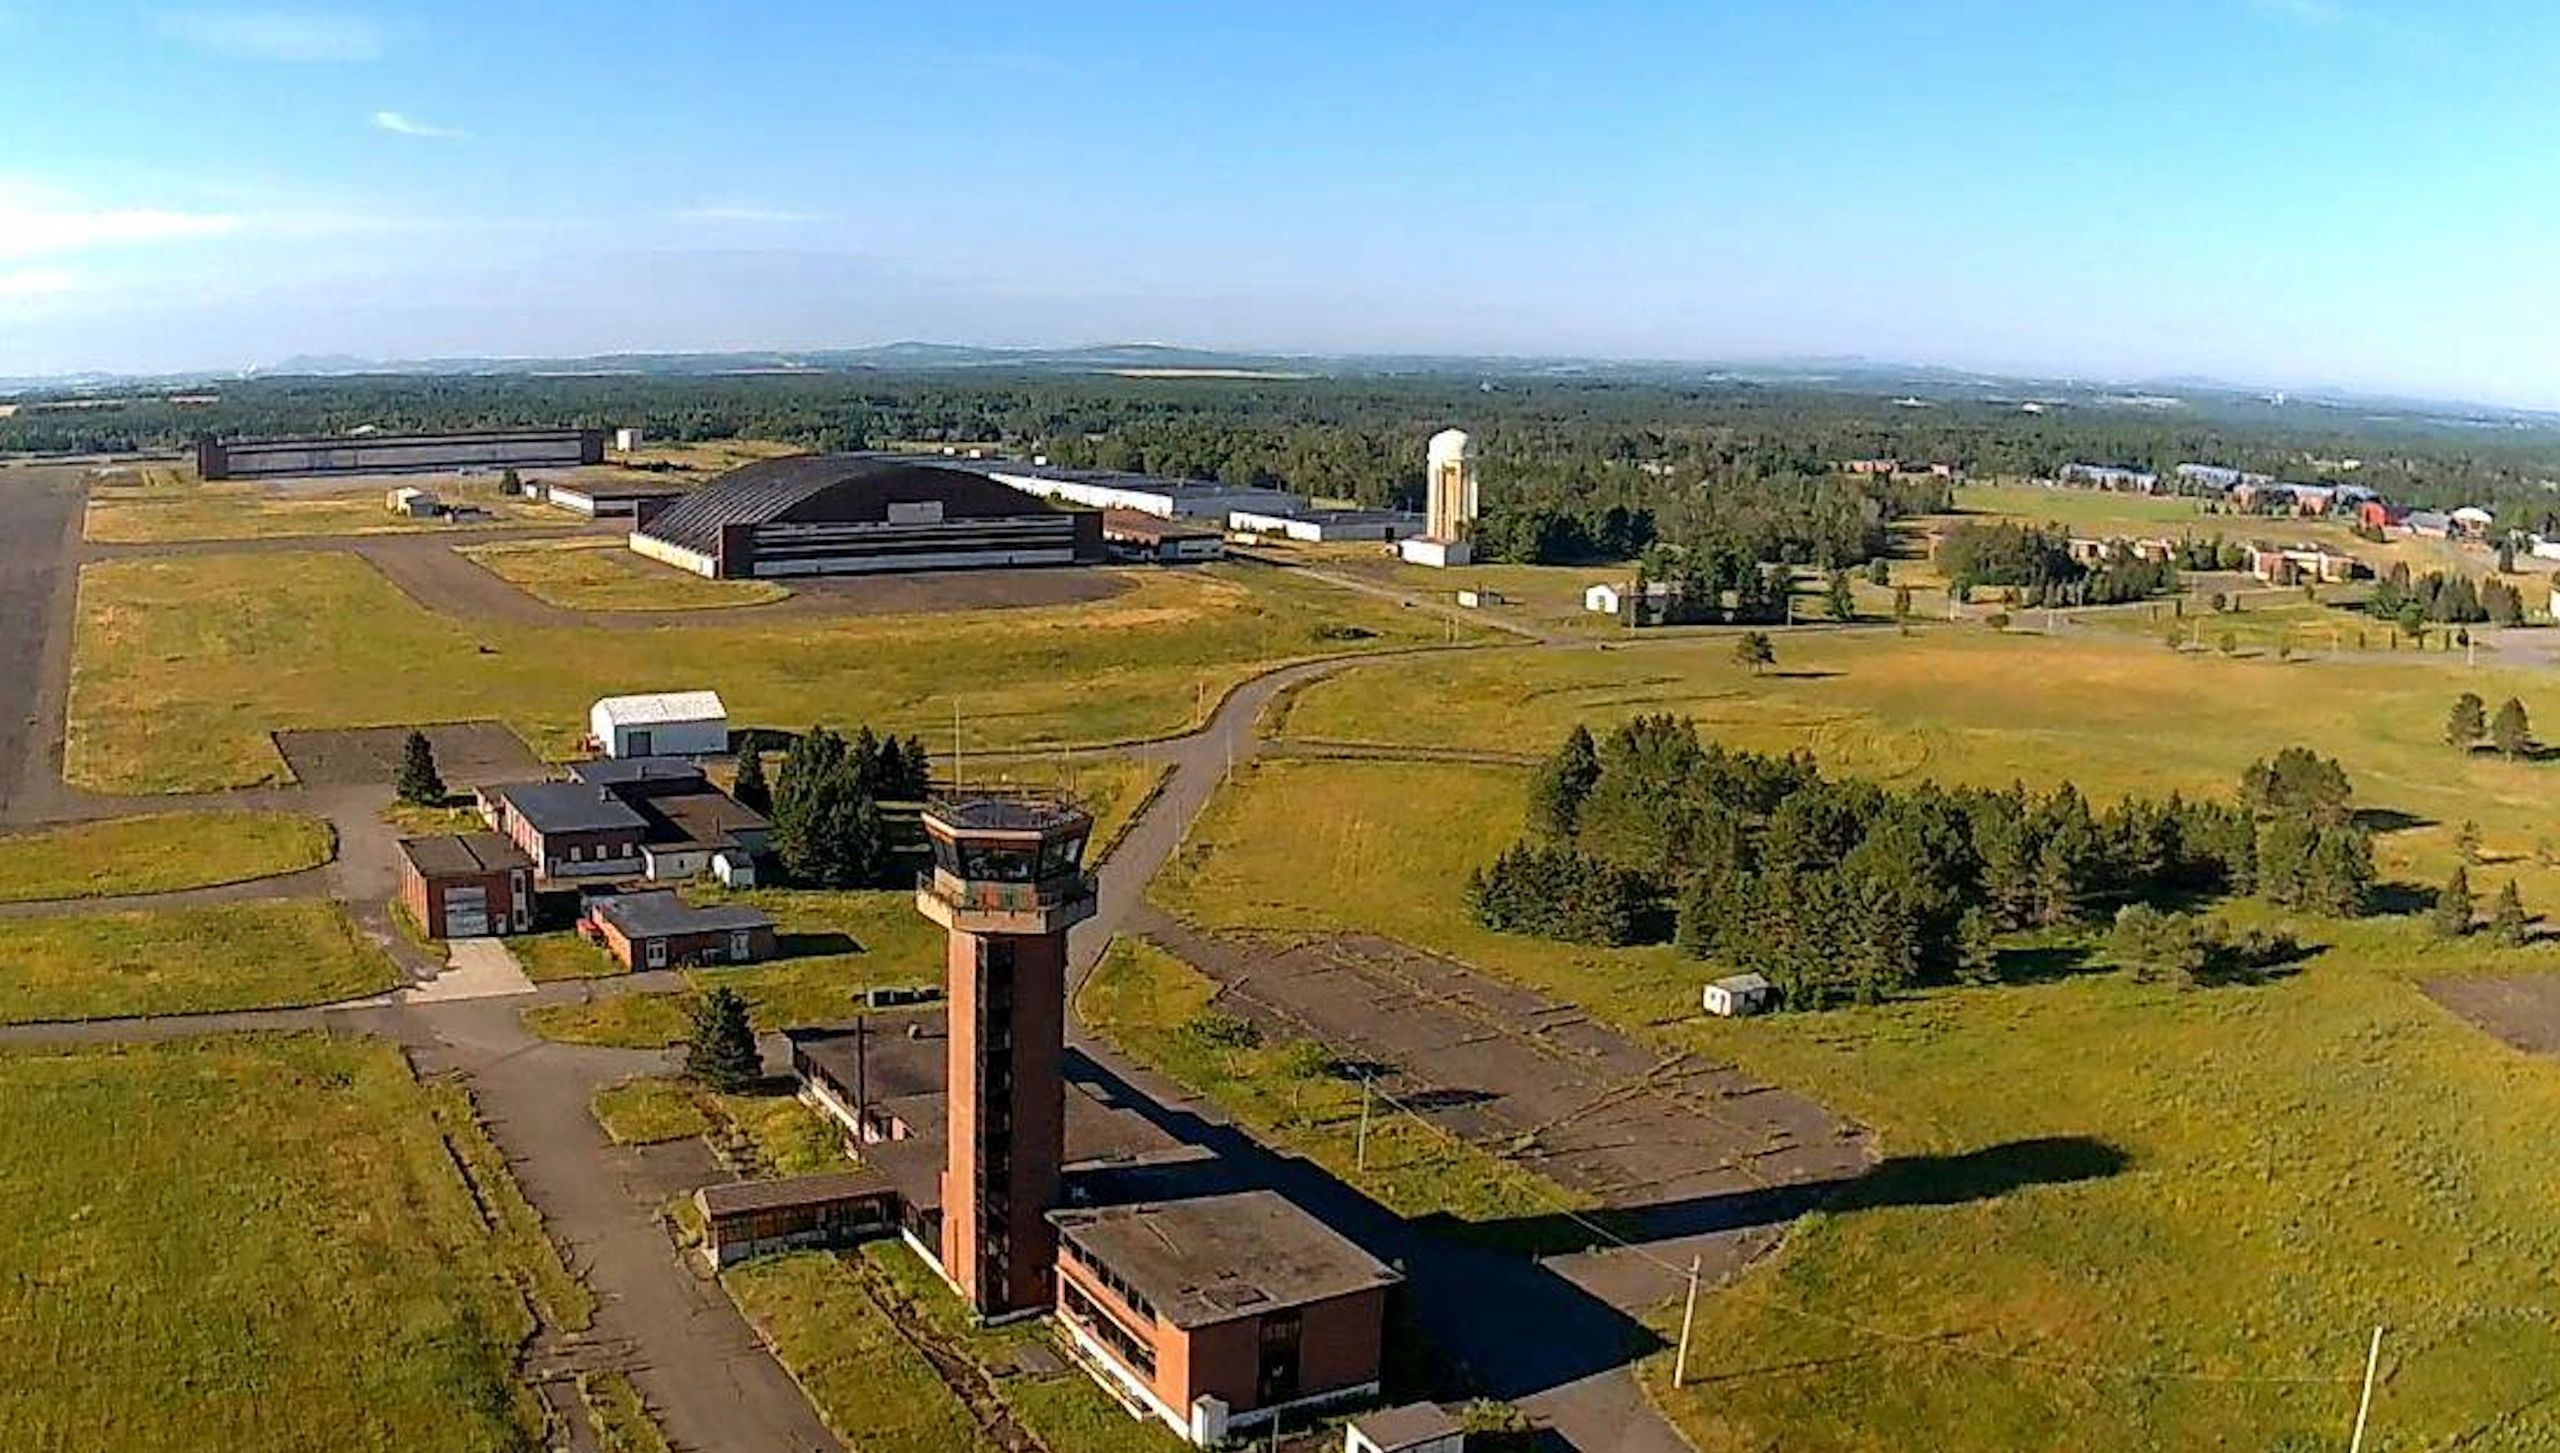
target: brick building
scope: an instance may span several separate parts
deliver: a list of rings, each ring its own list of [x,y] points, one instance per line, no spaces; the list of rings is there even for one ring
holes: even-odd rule
[[[773,919],[760,910],[736,904],[688,905],[672,889],[600,895],[587,902],[580,931],[601,944],[627,969],[644,970],[694,964],[754,962],[774,956],[778,943]]]
[[[534,906],[531,859],[508,839],[494,832],[400,839],[400,900],[422,932],[435,939],[521,933],[533,926]]]

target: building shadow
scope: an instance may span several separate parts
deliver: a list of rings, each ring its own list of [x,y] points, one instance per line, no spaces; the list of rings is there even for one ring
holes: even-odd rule
[[[834,929],[810,932],[780,932],[776,939],[776,958],[790,958],[852,954],[864,951],[863,945],[849,934]]]

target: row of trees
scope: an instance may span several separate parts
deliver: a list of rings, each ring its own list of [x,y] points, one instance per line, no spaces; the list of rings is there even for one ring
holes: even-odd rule
[[[2366,610],[2379,617],[2400,622],[2517,625],[2526,618],[2521,593],[2493,575],[2475,582],[2468,577],[2432,571],[2414,579],[2406,562],[2399,562],[2383,577],[2366,603]]]
[[[2003,521],[1966,521],[1947,529],[1936,547],[1935,561],[1961,599],[1984,585],[2014,588],[2023,603],[2032,606],[2068,606],[2123,603],[2177,590],[2177,565],[2168,559],[2141,559],[2122,549],[2100,561],[2084,562],[2071,556],[2069,535],[2062,527]],[[2198,552],[2218,555],[2218,546],[2202,545]]]
[[[2447,743],[2469,753],[2485,740],[2501,754],[2517,760],[2529,756],[2534,748],[2529,714],[2519,699],[2510,696],[2501,703],[2493,719],[2488,713],[2483,697],[2466,691],[2457,698],[2449,712],[2445,735]]]
[[[882,803],[915,803],[930,790],[930,761],[920,739],[877,735],[866,725],[847,738],[820,724],[798,738],[784,756],[765,809],[773,820],[773,850],[789,878],[806,885],[835,888],[894,886],[912,837],[894,830],[882,811]],[[764,795],[761,761],[752,751],[742,763],[737,795],[751,807]]]
[[[1912,984],[1997,976],[1996,934],[2070,924],[2110,905],[2196,892],[2255,892],[2277,902],[2337,914],[2363,912],[2375,887],[2370,838],[2353,820],[2345,777],[2334,762],[2295,748],[2250,768],[2234,804],[2134,796],[2098,811],[2068,782],[2048,794],[1826,780],[1807,754],[1762,755],[1702,741],[1689,720],[1645,715],[1619,725],[1602,740],[1577,726],[1533,776],[1527,838],[1470,877],[1466,895],[1480,922],[1494,928],[1612,945],[1659,937],[1667,927],[1684,950],[1769,976],[1795,1008],[1878,997]]]

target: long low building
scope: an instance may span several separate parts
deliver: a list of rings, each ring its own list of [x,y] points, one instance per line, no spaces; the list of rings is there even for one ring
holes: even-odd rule
[[[1420,514],[1390,510],[1345,508],[1286,511],[1237,510],[1228,515],[1229,528],[1239,533],[1276,536],[1305,543],[1327,543],[1353,541],[1395,541],[1425,533],[1426,521]]]
[[[1124,509],[1165,518],[1187,517],[1222,522],[1235,510],[1285,513],[1301,507],[1302,502],[1286,490],[1174,478],[1133,472],[1074,468],[1014,460],[946,460],[952,467],[964,469],[1028,494],[1094,509]]]
[[[732,471],[681,500],[641,517],[629,546],[646,556],[710,578],[767,578],[966,568],[1097,564],[1106,558],[1099,512],[1058,508],[972,470],[871,455],[808,455],[760,461]]]
[[[570,467],[604,462],[604,432],[590,429],[546,429],[542,430],[494,430],[431,434],[376,434],[248,440],[199,439],[196,446],[198,476],[206,480],[498,470],[509,467]]]

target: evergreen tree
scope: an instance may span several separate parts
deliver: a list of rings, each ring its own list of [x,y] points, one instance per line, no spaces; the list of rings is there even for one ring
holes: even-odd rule
[[[396,779],[396,791],[400,801],[419,806],[441,806],[447,795],[447,788],[439,773],[431,744],[423,732],[412,729],[405,740],[402,759]]]
[[[1980,907],[1967,907],[1959,917],[1956,944],[1956,975],[1961,982],[1979,985],[1995,984],[1999,979],[1998,953],[1991,921]]]
[[[1776,661],[1773,642],[1766,632],[1754,630],[1743,633],[1736,641],[1734,655],[1735,663],[1748,666],[1756,676]]]
[[[2484,700],[2477,693],[2464,692],[2457,698],[2449,713],[2445,733],[2447,743],[2467,751],[2482,740],[2487,732],[2487,719]]]
[[[2500,704],[2490,728],[2491,742],[2500,753],[2512,759],[2527,756],[2532,746],[2530,723],[2525,708],[2517,698],[2510,697]]]
[[[2467,819],[2458,826],[2455,842],[2458,860],[2466,866],[2479,864],[2481,860],[2482,835],[2477,822]]]
[[[691,1013],[691,1029],[685,1056],[685,1076],[720,1092],[737,1092],[751,1087],[762,1077],[762,1062],[744,999],[733,989],[723,986],[713,989],[694,1004]]]
[[[2470,932],[2475,903],[2466,868],[2457,866],[2450,878],[2437,892],[2429,916],[2430,927],[2440,937],[2460,937]]]
[[[1568,839],[1577,833],[1582,805],[1603,774],[1596,744],[1586,726],[1578,722],[1569,732],[1562,746],[1542,764],[1530,787],[1529,824],[1531,831],[1551,838]]]
[[[764,768],[762,753],[751,748],[741,756],[731,795],[741,804],[755,811],[771,815],[773,799]]]
[[[1835,569],[1829,574],[1826,591],[1826,609],[1831,619],[1837,622],[1848,622],[1854,618],[1855,610],[1854,592],[1847,571]]]
[[[2489,925],[2491,934],[2500,945],[2520,948],[2530,937],[2530,919],[2523,906],[2514,880],[2510,878],[2503,885],[2495,901]]]

